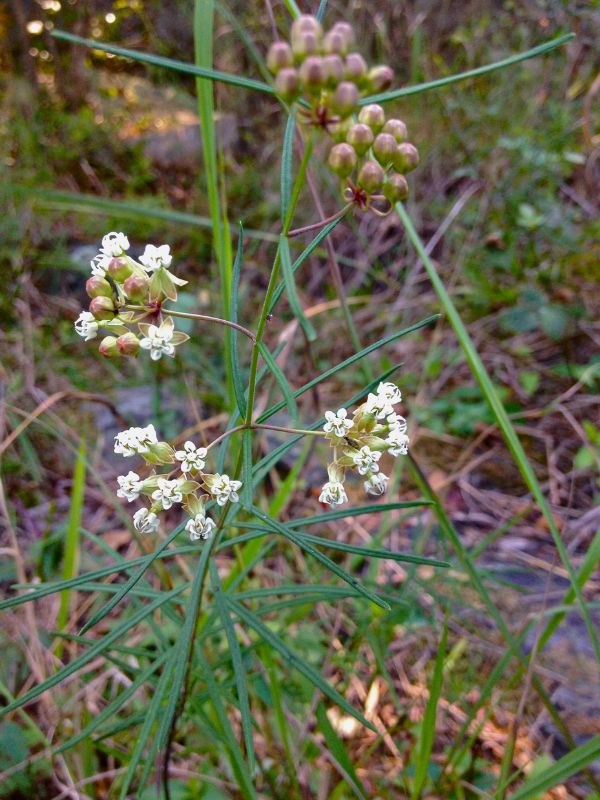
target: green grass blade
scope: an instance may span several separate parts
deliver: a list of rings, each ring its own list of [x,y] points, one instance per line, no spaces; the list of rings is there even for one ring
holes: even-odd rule
[[[281,163],[280,184],[281,220],[283,225],[289,213],[291,203],[293,182],[293,172],[292,168],[293,158],[293,145],[296,123],[296,114],[294,109],[288,116],[285,130],[282,149]]]
[[[262,357],[266,365],[271,372],[284,397],[284,401],[280,408],[286,406],[293,422],[298,419],[298,411],[294,395],[285,376],[268,349],[262,342],[257,342],[257,346]]]
[[[555,546],[568,575],[579,605],[584,622],[598,662],[600,665],[600,644],[573,567],[561,536],[556,525],[551,511],[532,467],[510,419],[468,332],[456,308],[424,246],[407,212],[401,203],[396,203],[396,210],[414,247],[422,261],[427,273],[458,340],[459,344],[502,433],[525,482],[532,494],[548,524]]]
[[[320,0],[319,6],[316,15],[317,19],[322,22],[327,8],[328,0]]]
[[[298,6],[294,0],[284,0],[284,3],[288,11],[293,18],[297,18],[302,14]]]
[[[245,388],[241,375],[241,371],[237,347],[238,336],[236,329],[230,329],[229,334],[230,358],[234,393],[238,411],[241,417],[244,418],[246,414]],[[231,291],[229,315],[229,321],[237,323],[238,319],[239,287],[243,247],[243,227],[240,222],[239,231],[238,247],[234,263],[231,284]]]
[[[252,492],[253,488],[252,481],[252,445],[253,443],[252,432],[249,428],[242,431],[242,485],[240,495],[240,501],[243,508],[250,508],[252,505]]]
[[[292,520],[285,524],[293,528],[309,526],[313,524],[323,524],[340,519],[374,513],[384,513],[396,510],[415,508],[432,505],[431,501],[423,498],[422,500],[372,504],[364,506],[346,508],[337,511],[327,512],[317,515],[304,517]]]
[[[429,691],[429,696],[424,717],[420,729],[418,752],[416,760],[414,782],[410,800],[416,800],[420,798],[427,779],[436,728],[436,720],[438,703],[441,695],[444,663],[447,643],[447,623],[444,624],[440,645],[437,653],[432,681]]]
[[[146,63],[163,68],[192,75],[212,81],[216,81],[241,87],[250,90],[275,95],[274,88],[263,82],[237,75],[226,73],[203,66],[192,64],[147,53],[142,53],[95,40],[81,37],[62,30],[52,30],[52,35],[56,38],[103,52],[130,59],[137,62]]]
[[[257,616],[242,605],[226,595],[226,602],[239,618],[256,631],[261,638],[282,656],[284,660],[296,669],[328,698],[367,728],[376,733],[376,729],[333,687],[311,666],[300,657],[269,628],[259,620]]]
[[[317,727],[321,730],[330,755],[335,761],[346,782],[355,795],[360,800],[367,800],[368,795],[356,774],[352,761],[342,741],[329,721],[323,704],[319,703],[316,710]]]
[[[368,96],[359,101],[360,106],[372,103],[385,103],[403,97],[450,85],[456,82],[472,78],[505,68],[521,62],[544,54],[564,45],[574,39],[575,35],[571,33],[555,38],[522,53],[514,55],[488,65],[428,82]]]
[[[291,309],[306,337],[309,341],[313,341],[318,337],[315,328],[305,315],[298,295],[295,283],[289,247],[289,241],[286,235],[282,235],[279,242],[281,263],[285,286],[289,304]]]

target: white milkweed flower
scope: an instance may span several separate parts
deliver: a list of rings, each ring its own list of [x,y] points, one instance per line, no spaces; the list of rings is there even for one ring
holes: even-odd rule
[[[233,480],[225,474],[221,475],[217,473],[212,476],[208,485],[210,493],[216,500],[219,506],[224,506],[228,501],[233,502],[239,502],[238,490],[242,487],[242,482],[237,480]]]
[[[123,255],[124,252],[129,249],[130,245],[129,241],[126,235],[120,232],[110,232],[103,237],[102,242],[99,252],[90,262],[93,276],[105,277],[107,266],[111,259]]]
[[[351,457],[360,475],[365,475],[370,472],[379,472],[379,467],[378,462],[381,456],[380,451],[372,451],[369,447],[365,445],[358,450],[353,452]]]
[[[368,480],[364,484],[365,491],[369,494],[378,496],[383,494],[386,490],[389,477],[380,472],[370,476]]]
[[[323,485],[321,493],[319,497],[319,501],[333,506],[345,503],[348,499],[344,487],[343,483],[337,480],[330,480]]]
[[[205,465],[205,460],[207,453],[207,449],[203,447],[197,448],[195,444],[191,441],[186,441],[183,446],[183,449],[175,452],[175,458],[181,462],[181,470],[185,473],[194,470],[201,471]]]
[[[145,268],[147,272],[151,273],[163,267],[168,268],[172,262],[172,258],[169,245],[162,245],[157,247],[149,243],[145,248],[144,253],[140,256],[139,261]]]
[[[385,441],[388,446],[388,452],[395,457],[402,455],[406,455],[408,452],[409,438],[405,433],[398,429],[392,429]]]
[[[120,487],[117,491],[117,496],[125,499],[129,502],[136,500],[139,496],[142,486],[142,481],[137,473],[130,471],[126,476],[117,476],[117,481]]]
[[[190,534],[190,539],[193,541],[200,539],[204,539],[205,540],[211,537],[216,526],[215,522],[210,517],[206,517],[203,513],[199,513],[187,522],[185,528]]]
[[[143,454],[149,451],[151,445],[158,443],[157,435],[153,425],[151,424],[144,428],[138,427],[133,427],[119,433],[115,438],[114,453],[129,457],[138,454]]]
[[[353,426],[353,421],[348,419],[347,418],[347,410],[344,408],[340,408],[337,412],[327,411],[325,413],[326,422],[322,429],[327,433],[332,434],[340,438],[343,438]]]
[[[86,341],[96,338],[98,334],[99,324],[91,312],[87,311],[82,311],[74,324],[75,332]]]
[[[134,513],[133,520],[135,529],[142,533],[153,533],[157,531],[159,526],[159,518],[154,512],[150,511],[146,508],[142,508]]]
[[[401,393],[399,388],[394,384],[390,382],[383,382],[378,385],[376,394],[369,393],[366,403],[367,410],[375,415],[378,419],[382,419],[394,413],[394,405],[401,402]]]
[[[150,356],[152,360],[158,360],[165,354],[172,357],[175,352],[175,347],[172,341],[174,332],[172,321],[169,325],[165,319],[160,326],[153,325],[149,325],[147,329],[147,334],[140,342],[140,347],[150,351]]]
[[[168,510],[173,504],[182,502],[183,496],[181,489],[182,480],[177,479],[171,480],[159,478],[157,482],[159,487],[152,493],[152,499],[161,505],[163,509]]]
[[[390,432],[397,431],[401,433],[405,433],[407,429],[407,422],[405,418],[395,413],[386,416],[386,421],[389,427]]]

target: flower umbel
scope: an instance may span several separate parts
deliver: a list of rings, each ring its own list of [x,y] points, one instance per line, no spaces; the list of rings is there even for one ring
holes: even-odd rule
[[[149,425],[143,428],[139,427],[133,427],[117,434],[115,440],[114,453],[129,457],[138,454],[142,455],[150,451],[150,446],[158,443],[156,432],[153,425]]]

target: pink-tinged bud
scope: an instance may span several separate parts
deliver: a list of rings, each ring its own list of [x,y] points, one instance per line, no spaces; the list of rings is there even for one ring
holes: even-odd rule
[[[115,316],[116,310],[112,299],[104,296],[97,296],[91,300],[89,310],[97,320],[110,320]]]
[[[357,163],[357,157],[354,149],[348,143],[341,143],[333,146],[329,154],[328,163],[333,172],[341,178],[345,178],[351,174]]]
[[[394,168],[399,172],[406,173],[412,171],[418,166],[420,159],[418,151],[416,147],[410,143],[405,142],[397,146],[396,154],[394,160]]]
[[[89,297],[93,298],[101,296],[112,298],[112,288],[109,282],[105,279],[99,276],[91,276],[86,283],[86,291]]]
[[[340,31],[330,30],[325,36],[323,42],[323,49],[326,54],[334,54],[343,55],[346,53],[348,45],[346,39]]]
[[[382,132],[391,134],[395,139],[398,144],[405,142],[408,136],[407,127],[403,121],[393,118],[395,119],[389,119],[385,124]]]
[[[380,191],[384,180],[384,172],[382,168],[377,162],[371,161],[367,161],[363,165],[359,173],[358,180],[358,185],[370,194],[372,194]]]
[[[281,68],[293,66],[293,54],[291,48],[287,42],[277,41],[270,46],[267,56],[267,67],[273,74],[277,74]]]
[[[112,258],[107,267],[107,272],[114,281],[118,282],[122,282],[132,274],[132,269],[126,258]]]
[[[324,83],[325,73],[322,57],[318,56],[309,56],[303,62],[299,71],[300,78],[303,85],[307,92],[312,93],[320,92]]]
[[[118,350],[121,355],[130,356],[137,355],[140,349],[140,341],[136,335],[132,332],[128,332],[120,336],[116,339],[116,343]]]
[[[354,44],[355,38],[354,31],[352,27],[349,23],[345,22],[337,22],[331,30],[331,33],[341,34],[346,42],[346,49],[348,49]]]
[[[105,357],[110,358],[119,357],[120,353],[117,344],[117,339],[113,336],[106,336],[101,342],[99,346],[99,352]]]
[[[311,33],[318,38],[322,37],[323,32],[321,24],[315,16],[306,14],[300,16],[292,22],[291,31],[291,37],[293,38],[301,34],[307,33]]]
[[[403,175],[396,173],[390,173],[386,178],[383,188],[383,193],[387,200],[393,204],[396,202],[405,200],[408,196],[409,192],[409,188],[406,179]]]
[[[345,78],[358,84],[361,85],[367,76],[368,68],[366,62],[360,53],[351,53],[346,56],[345,63]]]
[[[382,166],[387,167],[394,159],[398,145],[395,139],[391,134],[385,133],[380,133],[375,138],[373,145],[373,152],[376,158]]]
[[[379,133],[385,124],[385,111],[380,105],[374,104],[370,104],[361,109],[358,116],[358,121],[369,126],[375,134]]]
[[[137,302],[141,302],[146,300],[148,295],[150,280],[139,275],[132,275],[124,281],[123,289],[128,299]]]
[[[337,55],[328,55],[323,57],[322,62],[325,80],[326,85],[331,88],[335,88],[343,79],[343,64],[341,58]]]
[[[320,39],[313,33],[308,31],[302,32],[292,37],[292,49],[295,62],[300,63],[306,58],[312,55],[318,55],[320,52]]]
[[[293,68],[282,68],[276,76],[275,84],[275,88],[278,95],[284,100],[289,103],[293,102],[299,94],[300,88],[300,83],[297,71]]]
[[[347,135],[346,140],[354,149],[359,156],[364,155],[369,149],[374,140],[374,136],[370,127],[362,123],[357,123],[349,128]]]
[[[334,111],[338,113],[341,117],[346,117],[353,113],[358,102],[358,90],[354,83],[348,81],[344,81],[338,85],[331,99],[331,105]]]
[[[381,92],[389,89],[393,82],[394,76],[393,70],[389,67],[384,65],[372,67],[368,74],[368,80],[373,92]]]

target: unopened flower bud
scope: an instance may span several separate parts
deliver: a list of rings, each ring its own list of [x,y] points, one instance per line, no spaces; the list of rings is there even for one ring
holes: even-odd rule
[[[380,191],[384,180],[384,172],[382,168],[377,162],[371,161],[366,161],[363,165],[359,173],[358,180],[358,185],[370,194]]]
[[[374,104],[369,104],[361,109],[358,116],[358,121],[369,126],[376,135],[383,127],[385,123],[385,111],[380,105]]]
[[[328,87],[333,88],[337,86],[343,78],[343,64],[341,59],[337,54],[323,56],[322,63],[324,72],[325,82]]]
[[[403,175],[394,172],[387,175],[383,188],[383,193],[387,200],[392,204],[398,201],[404,200],[408,197],[409,191],[408,183]]]
[[[407,128],[404,122],[398,119],[393,118],[386,121],[382,132],[391,134],[399,144],[405,142],[408,135]]]
[[[293,66],[293,54],[291,48],[287,42],[277,41],[270,46],[267,56],[267,67],[273,74],[277,74],[281,68]]]
[[[347,177],[354,169],[357,163],[357,156],[353,147],[346,143],[341,143],[333,146],[330,152],[328,160],[329,165],[333,172],[341,178]]]
[[[405,142],[397,146],[396,153],[394,160],[394,168],[399,172],[406,173],[412,171],[418,166],[420,159],[418,151],[416,147],[410,143]]]
[[[309,56],[303,62],[300,68],[299,73],[301,81],[305,89],[310,93],[315,93],[321,90],[324,83],[325,73],[322,57],[318,56]]]
[[[354,149],[359,156],[364,155],[368,150],[373,142],[374,136],[370,127],[362,123],[358,123],[351,126],[348,131],[346,138],[346,140]]]
[[[122,282],[132,274],[132,269],[127,260],[128,259],[116,257],[111,259],[107,267],[107,272],[114,281]]]
[[[354,82],[360,85],[366,77],[368,69],[367,65],[361,54],[357,53],[351,53],[346,56],[344,66],[346,79]]]
[[[150,280],[140,275],[132,275],[124,281],[123,289],[128,299],[138,302],[146,300],[148,293]]]
[[[344,81],[338,85],[331,99],[332,108],[343,117],[349,116],[355,110],[358,100],[358,89],[354,83],[348,81]]]
[[[320,39],[313,33],[308,31],[302,32],[292,37],[292,50],[296,63],[300,63],[306,58],[310,56],[319,54],[320,50]]]
[[[393,71],[390,67],[383,65],[371,68],[368,74],[368,80],[373,92],[381,92],[387,90],[392,85],[394,77]]]
[[[346,53],[348,45],[345,37],[340,31],[330,30],[325,36],[323,42],[323,49],[326,54],[334,54],[343,55]]]
[[[297,71],[293,68],[282,68],[276,76],[275,84],[276,92],[281,98],[287,102],[292,102],[298,95],[300,88],[300,83]]]
[[[120,353],[119,349],[117,345],[117,339],[113,336],[105,336],[102,340],[99,346],[99,351],[103,356],[108,358],[119,357]]]
[[[123,355],[129,356],[136,355],[140,349],[140,341],[136,335],[132,332],[128,332],[118,337],[116,341],[119,352]]]
[[[354,31],[352,27],[349,23],[345,22],[337,22],[331,30],[331,33],[341,34],[345,40],[348,49],[354,44],[355,38]]]
[[[373,153],[381,165],[385,167],[389,165],[394,159],[398,145],[393,135],[386,133],[380,133],[375,138],[373,145]]]
[[[305,15],[301,15],[292,23],[291,30],[291,34],[292,38],[304,33],[311,33],[318,38],[322,37],[323,32],[321,24],[315,16],[306,14]]]
[[[114,304],[111,298],[103,296],[98,296],[93,298],[90,304],[89,309],[90,311],[97,320],[108,320],[113,318],[116,312]]]
[[[108,298],[112,297],[112,288],[109,282],[100,276],[91,276],[86,283],[86,291],[89,297],[92,298],[103,296]]]

